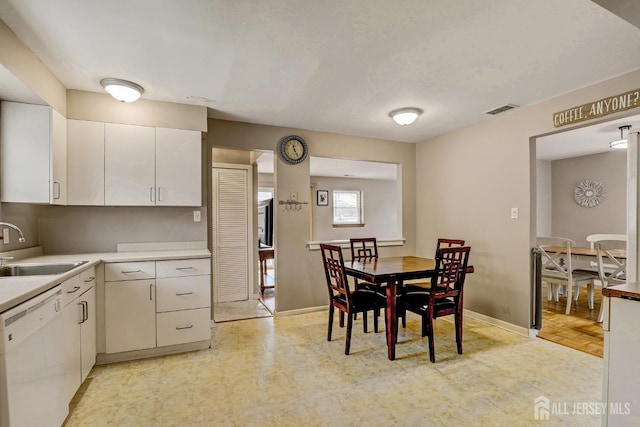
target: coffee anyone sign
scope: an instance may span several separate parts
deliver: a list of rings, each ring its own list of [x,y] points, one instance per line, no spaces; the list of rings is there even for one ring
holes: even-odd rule
[[[640,107],[640,89],[635,89],[619,95],[612,96],[593,102],[559,112],[553,114],[553,120],[555,128],[583,121],[634,108]]]

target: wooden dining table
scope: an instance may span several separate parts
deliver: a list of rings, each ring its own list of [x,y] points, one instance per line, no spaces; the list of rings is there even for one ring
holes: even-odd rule
[[[434,276],[436,267],[436,259],[411,256],[400,256],[398,257],[387,257],[345,261],[345,273],[349,276],[371,283],[382,285],[386,284],[387,307],[385,311],[385,320],[389,360],[395,360],[395,351],[397,332],[397,314],[396,299],[397,287],[402,286],[405,280],[430,278]],[[469,266],[466,273],[473,272],[473,267]]]

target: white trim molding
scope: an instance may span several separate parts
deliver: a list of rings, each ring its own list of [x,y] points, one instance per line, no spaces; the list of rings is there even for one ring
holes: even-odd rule
[[[339,246],[343,248],[350,248],[350,241],[346,239],[342,240],[316,241],[311,241],[307,243],[309,250],[320,250],[320,244],[323,243],[335,245]],[[389,238],[377,239],[377,247],[396,246],[402,246],[406,243],[406,238],[402,237],[395,238]]]

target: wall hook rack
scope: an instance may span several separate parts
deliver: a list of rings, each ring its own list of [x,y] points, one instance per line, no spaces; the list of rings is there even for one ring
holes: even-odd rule
[[[284,205],[284,209],[288,211],[296,211],[301,210],[303,204],[304,205],[309,204],[309,202],[300,202],[296,200],[292,200],[288,199],[289,200],[279,200],[278,203],[280,205]]]

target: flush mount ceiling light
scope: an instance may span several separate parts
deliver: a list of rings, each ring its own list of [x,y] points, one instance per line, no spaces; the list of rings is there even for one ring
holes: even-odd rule
[[[613,141],[609,143],[610,148],[621,149],[626,149],[628,146],[628,134],[631,127],[630,125],[624,125],[626,126],[621,126],[619,127],[620,133],[620,139]],[[625,136],[625,132],[626,130],[626,134]]]
[[[396,123],[403,126],[412,124],[416,120],[419,115],[423,113],[423,110],[416,108],[401,108],[390,112],[389,115]]]
[[[134,102],[139,98],[144,91],[143,87],[135,83],[125,80],[114,78],[105,78],[100,81],[100,83],[109,94],[119,101],[124,102]]]

